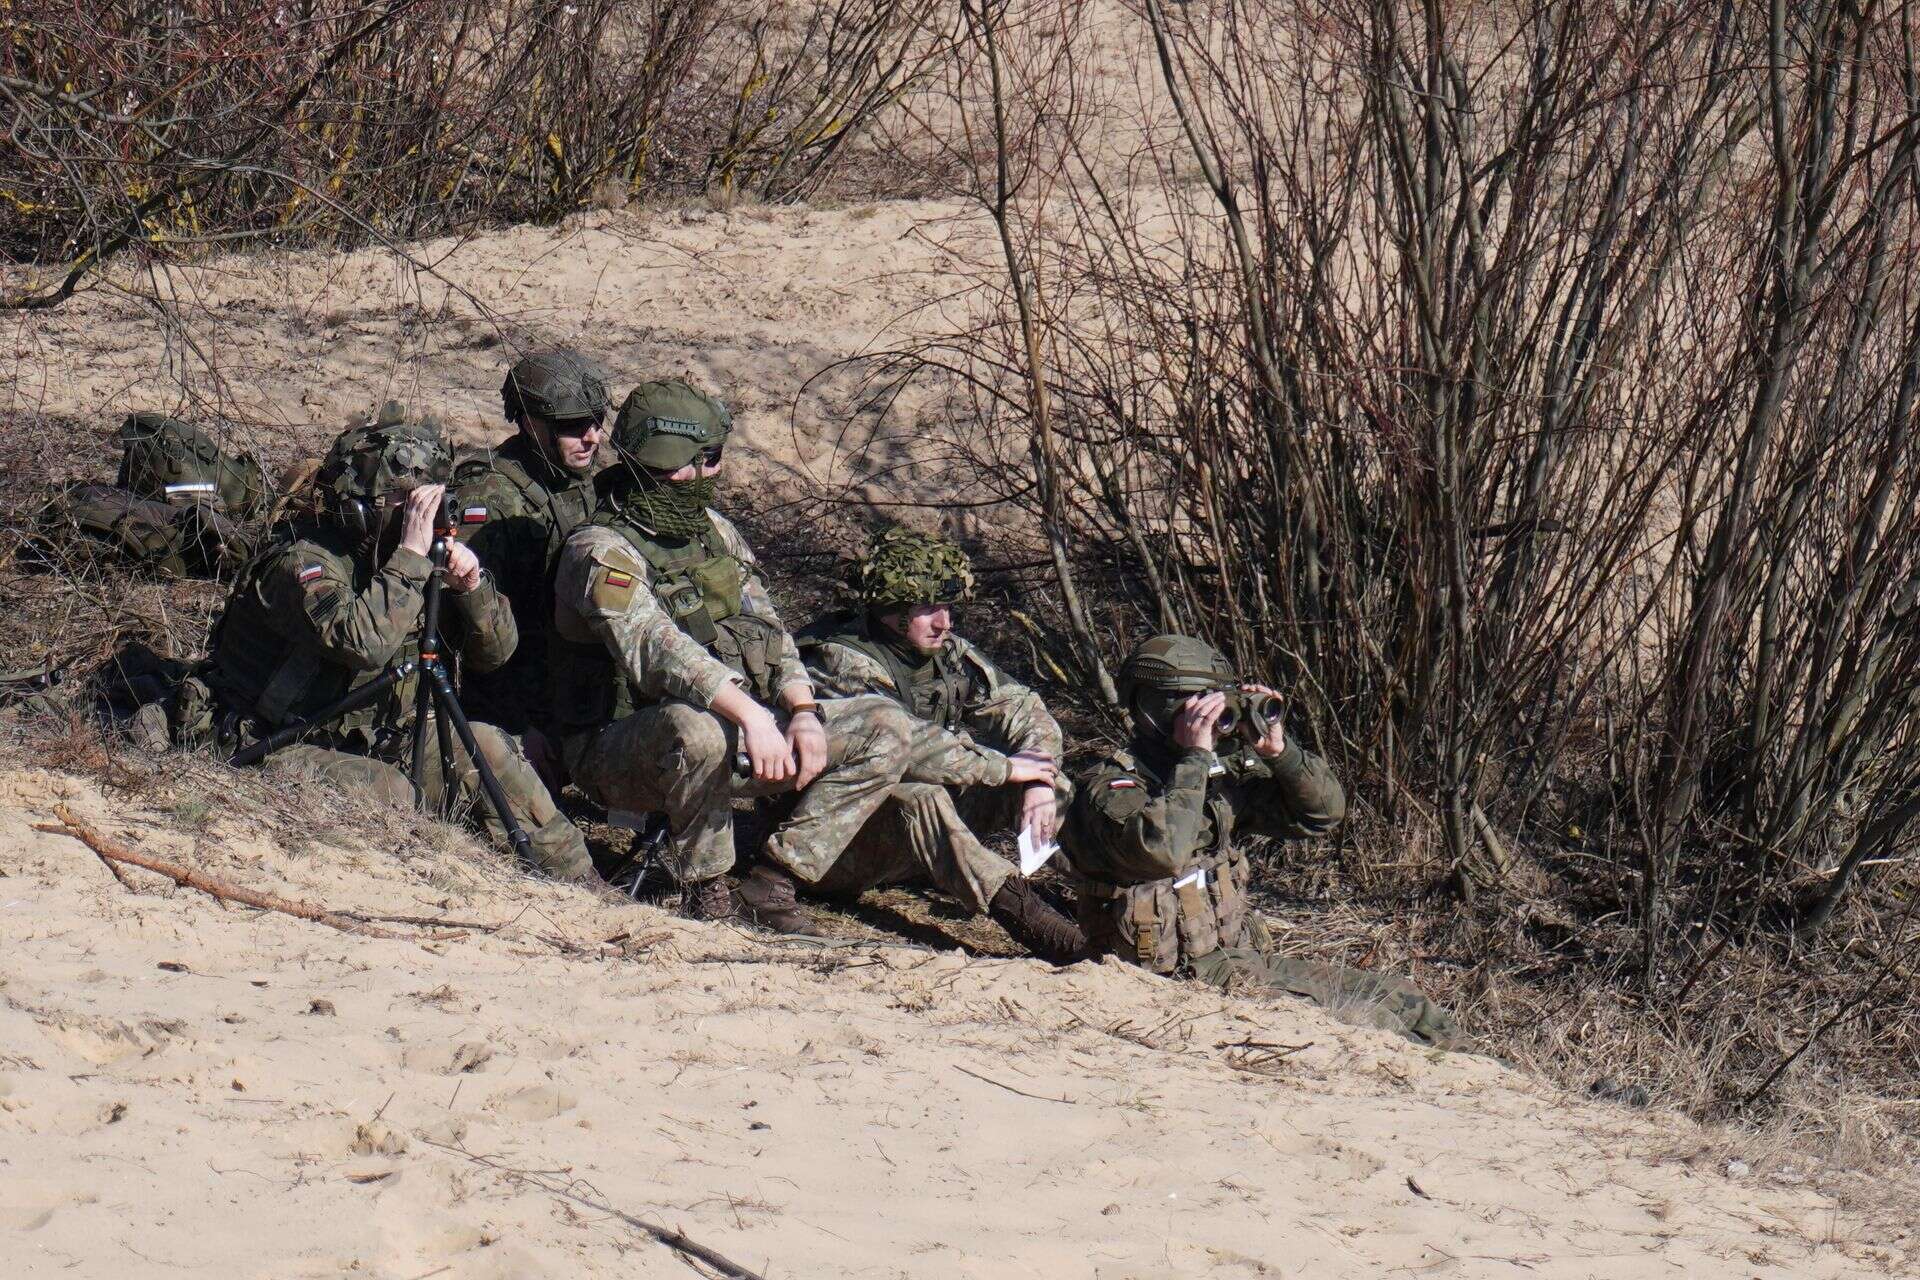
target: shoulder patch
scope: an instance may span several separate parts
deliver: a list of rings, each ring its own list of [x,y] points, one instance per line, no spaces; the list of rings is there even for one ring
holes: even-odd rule
[[[1128,777],[1123,777],[1110,780],[1106,785],[1108,790],[1123,790],[1140,788],[1142,784],[1136,779]]]
[[[325,572],[324,566],[318,563],[308,563],[299,569],[296,575],[296,579],[300,584],[304,585],[324,576]]]
[[[483,505],[473,505],[464,507],[461,512],[460,520],[463,525],[485,524],[489,517],[489,509]]]
[[[596,563],[589,586],[589,598],[596,608],[610,611],[625,612],[630,605],[638,581],[635,574],[603,564]]]

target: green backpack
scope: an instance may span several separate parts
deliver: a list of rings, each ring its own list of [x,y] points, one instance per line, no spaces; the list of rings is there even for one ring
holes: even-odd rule
[[[116,483],[72,486],[61,493],[36,518],[40,557],[57,563],[56,548],[72,545],[76,534],[145,568],[171,576],[213,576],[222,565],[243,562],[251,552],[250,540],[238,522],[264,514],[271,495],[263,470],[251,454],[227,455],[205,432],[164,414],[139,413],[128,416],[118,433],[124,449]]]
[[[210,502],[229,518],[244,521],[263,513],[272,495],[263,470],[251,453],[226,454],[209,434],[165,414],[147,412],[130,414],[120,428],[123,455],[116,484],[136,496],[177,505]]]

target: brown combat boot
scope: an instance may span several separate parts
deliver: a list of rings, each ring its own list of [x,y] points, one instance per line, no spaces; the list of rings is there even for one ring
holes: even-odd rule
[[[1042,899],[1022,876],[1014,875],[1006,880],[989,905],[989,913],[1014,939],[1036,957],[1056,965],[1070,964],[1085,957],[1088,945],[1084,934],[1074,923]]]
[[[763,862],[756,866],[740,886],[739,893],[743,917],[775,932],[786,934],[807,933],[812,927],[810,919],[799,905],[793,880],[785,871]]]
[[[741,916],[741,902],[725,875],[682,886],[682,914],[692,920],[721,921],[736,919]]]

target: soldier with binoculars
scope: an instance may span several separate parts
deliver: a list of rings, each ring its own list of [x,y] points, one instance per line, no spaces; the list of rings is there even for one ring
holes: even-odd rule
[[[1427,1044],[1454,1048],[1464,1043],[1450,1017],[1403,979],[1277,954],[1268,926],[1249,901],[1251,866],[1240,840],[1248,834],[1283,839],[1323,835],[1345,818],[1345,795],[1325,761],[1286,738],[1281,697],[1270,687],[1241,679],[1223,654],[1196,638],[1163,634],[1140,645],[1122,665],[1117,683],[1135,730],[1128,749],[1110,754],[1079,778],[1064,843],[1077,876],[1080,923],[1095,955],[1116,955],[1158,973],[1194,977],[1226,989],[1253,987],[1292,993]]]

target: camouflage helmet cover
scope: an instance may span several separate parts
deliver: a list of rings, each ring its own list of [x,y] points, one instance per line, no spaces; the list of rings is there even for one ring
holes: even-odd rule
[[[849,577],[850,585],[866,607],[887,608],[927,604],[957,603],[971,598],[975,581],[969,558],[959,546],[942,536],[922,534],[898,527],[883,531],[873,538],[864,553],[854,560]]]
[[[1116,688],[1124,703],[1133,703],[1136,692],[1147,691],[1183,698],[1192,694],[1225,688],[1237,684],[1237,675],[1225,655],[1202,640],[1175,634],[1164,634],[1152,637],[1135,648],[1123,662],[1117,675]]]
[[[732,417],[726,408],[716,399],[677,379],[646,382],[635,388],[623,402],[611,434],[612,445],[623,462],[656,471],[673,471],[691,462],[703,450],[724,442],[732,430]]]
[[[586,357],[571,349],[557,349],[528,355],[514,364],[506,376],[501,393],[506,417],[517,422],[523,413],[552,422],[601,417],[609,408],[610,398],[602,375]]]
[[[372,501],[383,495],[424,485],[447,483],[451,473],[452,453],[435,420],[427,417],[410,422],[400,406],[389,401],[372,422],[351,427],[337,437],[315,480],[318,489],[335,501],[351,498]]]

